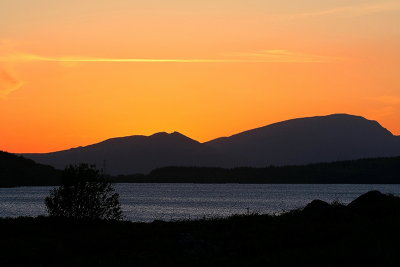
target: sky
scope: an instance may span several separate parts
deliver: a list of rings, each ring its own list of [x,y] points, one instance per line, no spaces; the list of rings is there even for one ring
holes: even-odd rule
[[[146,0],[76,0],[64,1],[42,0],[0,0],[0,115],[0,150],[17,153],[28,152],[50,152],[94,143],[113,137],[178,131],[201,142],[288,119],[336,113],[354,114],[378,121],[394,134],[400,135],[400,1],[372,0],[297,0]]]

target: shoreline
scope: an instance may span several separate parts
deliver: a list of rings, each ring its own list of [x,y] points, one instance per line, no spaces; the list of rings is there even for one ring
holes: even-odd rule
[[[397,266],[400,262],[398,255],[400,232],[400,198],[372,191],[359,197],[347,205],[314,200],[303,209],[290,211],[281,215],[261,215],[253,214],[233,216],[226,218],[178,221],[171,222],[157,221],[150,223],[139,223],[123,221],[100,221],[67,219],[46,217],[5,219],[0,219],[0,235],[2,239],[0,246],[0,265],[5,266],[166,266],[294,266],[366,266],[370,265]]]

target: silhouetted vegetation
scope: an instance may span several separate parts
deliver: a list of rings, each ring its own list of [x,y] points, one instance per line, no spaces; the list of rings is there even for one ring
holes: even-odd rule
[[[391,158],[377,158],[314,164],[294,166],[271,166],[263,168],[259,168],[241,167],[229,169],[206,167],[165,167],[154,170],[147,175],[143,174],[123,175],[111,177],[111,181],[122,183],[144,183],[148,182],[163,183],[280,183],[297,184],[301,183],[310,184],[335,184],[339,183],[366,184],[400,184],[400,157],[393,157]],[[55,169],[49,166],[37,164],[33,161],[4,152],[0,152],[0,187],[24,186],[57,185],[61,185],[61,171]]]
[[[0,151],[0,187],[30,186],[56,185],[60,184],[61,176],[59,171],[50,166],[35,163],[33,160],[27,159],[23,157],[8,153]]]
[[[0,266],[400,266],[400,259],[398,255],[400,232],[400,199],[374,191],[366,194],[346,206],[337,203],[331,204],[321,201],[314,201],[302,210],[293,211],[279,216],[249,214],[220,219],[169,222],[155,221],[151,223],[135,223],[119,221],[81,220],[50,217],[5,219],[0,219]]]
[[[299,166],[272,166],[264,168],[258,168],[242,167],[230,169],[202,167],[168,167],[157,169],[146,175],[117,176],[112,179],[117,182],[151,182],[180,183],[184,182],[191,183],[280,183],[297,184],[301,183],[318,184],[333,184],[337,183],[350,184],[396,184],[400,183],[400,157],[395,157],[391,158],[384,158],[366,159],[328,163],[322,163]]]
[[[105,219],[110,219],[117,220],[122,219],[122,213],[119,201],[119,195],[115,192],[111,182],[105,180],[101,172],[93,166],[85,164],[75,165],[68,166],[62,173],[63,183],[59,188],[53,189],[45,200],[46,207],[50,216],[72,218]]]

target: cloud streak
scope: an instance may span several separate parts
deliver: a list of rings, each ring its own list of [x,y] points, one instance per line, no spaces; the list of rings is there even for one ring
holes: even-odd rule
[[[14,75],[10,72],[5,70],[0,70],[0,99],[5,97],[11,93],[19,89],[23,85],[23,81],[20,80]]]
[[[173,59],[159,58],[117,58],[95,57],[71,56],[65,56],[53,57],[45,56],[29,53],[7,52],[0,55],[0,63],[4,63],[7,65],[17,65],[27,63],[44,62],[75,63],[332,63],[344,60],[343,58],[322,56],[302,53],[285,50],[263,50],[244,53],[237,53],[221,58],[208,58],[181,59],[177,58]],[[2,71],[0,68],[0,97],[3,98],[7,95],[19,89],[24,83],[15,76],[11,71],[6,71],[4,67]]]
[[[321,10],[317,11],[300,13],[275,15],[271,17],[280,20],[293,20],[305,18],[319,17],[323,16],[338,15],[344,15],[352,17],[359,16],[364,16],[373,14],[378,13],[394,11],[400,11],[400,1],[392,1],[390,2],[369,3],[356,5],[351,5],[334,8]]]
[[[400,103],[400,96],[387,95],[384,95],[380,96],[371,98],[369,99],[380,103],[394,105],[399,105]]]
[[[262,50],[248,53],[240,53],[236,55],[240,56],[245,57],[249,59],[259,60],[261,61],[273,63],[332,63],[341,61],[345,60],[345,58],[324,56],[311,54],[302,53],[285,50]]]
[[[0,61],[23,62],[62,62],[69,63],[90,62],[116,62],[125,63],[123,62],[132,63],[203,63],[224,62],[234,62],[238,60],[220,59],[166,59],[134,58],[115,58],[93,57],[72,56],[52,57],[48,57],[39,55],[31,54],[17,53],[19,54],[11,54],[1,57],[0,56]]]
[[[225,58],[203,59],[199,58],[189,59],[185,59],[173,58],[175,59],[157,58],[153,59],[149,58],[116,58],[94,57],[84,57],[80,56],[76,57],[72,56],[50,57],[26,53],[16,53],[0,56],[0,61],[7,62],[21,63],[28,62],[57,62],[72,63],[97,62],[142,63],[322,63],[335,62],[341,60],[340,58],[329,57],[293,52],[286,50],[264,50],[247,53],[237,53],[231,58]]]

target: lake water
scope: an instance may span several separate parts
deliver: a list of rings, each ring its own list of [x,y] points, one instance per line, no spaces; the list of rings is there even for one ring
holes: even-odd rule
[[[127,220],[149,222],[155,220],[171,220],[222,217],[234,214],[243,214],[248,212],[254,212],[275,214],[294,209],[303,207],[314,199],[319,199],[330,202],[337,200],[345,204],[349,203],[360,195],[371,190],[378,190],[384,193],[389,193],[400,196],[400,185],[324,185],[268,184],[116,184],[116,189],[119,194],[124,215]],[[44,199],[53,187],[21,187],[19,188],[0,188],[0,217],[35,216],[46,214]]]

